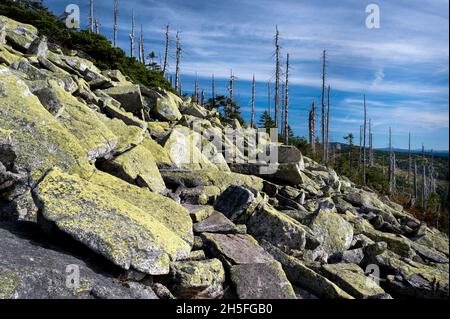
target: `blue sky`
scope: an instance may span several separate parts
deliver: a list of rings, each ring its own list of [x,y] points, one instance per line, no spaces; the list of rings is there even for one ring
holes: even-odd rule
[[[372,119],[375,147],[385,147],[388,142],[387,129],[392,126],[394,147],[407,148],[409,131],[413,135],[412,146],[419,149],[423,142],[427,149],[449,150],[449,21],[447,0],[411,1],[402,0],[373,2],[380,6],[381,29],[367,29],[365,23],[367,15],[365,8],[372,1],[346,0],[335,1],[329,0],[308,1],[292,0],[227,0],[167,0],[120,0],[120,24],[119,45],[129,54],[128,34],[131,28],[131,10],[135,10],[138,25],[144,24],[146,50],[164,53],[164,26],[170,22],[173,37],[176,30],[180,31],[184,49],[181,67],[184,91],[192,91],[195,74],[200,76],[200,86],[210,93],[210,77],[213,72],[218,80],[218,90],[226,95],[227,80],[231,68],[237,77],[236,95],[245,117],[249,118],[251,78],[254,73],[257,81],[256,110],[260,112],[267,108],[267,81],[274,81],[273,40],[276,24],[280,31],[283,57],[289,51],[291,60],[290,124],[297,135],[307,136],[307,118],[313,99],[319,104],[321,92],[321,53],[325,48],[328,52],[328,84],[332,86],[331,105],[330,140],[340,142],[351,131],[359,141],[359,128],[363,119],[362,103],[363,95],[367,95],[368,117]],[[113,0],[96,0],[96,15],[100,21],[102,34],[112,39]],[[59,15],[70,2],[80,5],[82,24],[86,26],[88,19],[88,0],[44,0],[45,4]],[[171,70],[174,71],[174,51],[172,50]]]

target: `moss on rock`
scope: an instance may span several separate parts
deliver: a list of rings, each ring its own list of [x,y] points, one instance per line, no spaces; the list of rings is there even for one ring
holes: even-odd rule
[[[150,274],[157,275],[169,273],[169,261],[185,258],[189,255],[191,248],[189,244],[184,241],[150,214],[124,200],[113,193],[99,187],[74,175],[65,174],[57,168],[48,173],[44,179],[38,186],[35,192],[43,218],[54,223],[60,229],[119,266],[125,269],[132,267],[138,270]]]
[[[4,67],[0,66],[0,127],[14,132],[13,136],[16,141],[17,164],[22,168],[30,172],[31,179],[36,181],[50,168],[57,166],[68,172],[87,175],[93,171],[93,167],[89,165],[87,154],[76,138],[44,108],[36,96],[32,95],[29,89],[19,75]]]

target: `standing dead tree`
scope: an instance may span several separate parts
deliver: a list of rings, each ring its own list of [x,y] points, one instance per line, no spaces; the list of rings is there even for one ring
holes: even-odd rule
[[[169,24],[166,25],[165,38],[165,51],[164,58],[163,71],[162,69],[163,76],[165,75],[168,70],[169,47],[170,47],[170,28]]]
[[[312,154],[315,155],[316,153],[315,133],[315,125],[316,109],[315,102],[313,101],[310,113],[309,114],[309,142],[311,146]]]
[[[280,36],[278,26],[276,26],[275,43],[275,56],[276,60],[275,81],[275,127],[277,127],[278,129],[279,123],[279,108],[280,88],[280,77],[281,73],[280,66],[280,42],[279,44]]]
[[[366,97],[364,94],[364,122],[363,145],[363,181],[365,185],[366,183],[366,166],[367,162],[366,157],[366,142],[367,124],[367,110],[366,101]]]
[[[132,58],[134,57],[135,49],[135,18],[134,9],[132,12],[132,27],[130,35],[129,33],[130,43],[130,57]]]
[[[139,39],[139,43],[138,47],[139,53],[139,57],[138,55],[139,62],[145,64],[145,55],[144,42],[143,31],[143,27],[141,23],[141,27]]]
[[[118,0],[115,0],[114,3],[114,17],[113,36],[113,47],[116,48],[117,46],[118,25],[118,20],[119,4]]]
[[[417,160],[415,157],[414,162],[414,174],[413,178],[414,188],[414,201],[415,203],[418,197],[418,185],[417,174],[418,176],[417,167]]]
[[[329,84],[328,86],[327,93],[327,97],[326,116],[326,129],[325,127],[326,132],[325,137],[325,159],[327,163],[329,160],[329,149],[330,145],[329,138],[330,118],[330,96],[331,88]]]
[[[393,192],[392,170],[392,134],[391,127],[389,127],[389,157],[388,176],[388,192],[391,193]]]
[[[94,0],[90,0],[89,3],[89,31],[92,33],[94,33],[95,29],[95,25],[94,8]]]
[[[100,34],[100,23],[98,18],[96,18],[95,20],[94,18],[95,32],[96,34]]]
[[[201,91],[201,106],[204,107],[205,107],[206,100],[205,96],[205,92],[203,88]]]
[[[412,164],[411,147],[411,134],[409,131],[408,148],[408,171],[407,180],[407,184],[410,188],[411,185],[412,171]]]
[[[252,86],[252,91],[251,108],[251,128],[254,128],[255,126],[255,75],[253,75]]]
[[[326,50],[323,50],[322,63],[322,110],[321,108],[322,114],[322,124],[321,122],[322,130],[322,160],[325,164],[326,160],[326,134],[325,129],[326,131],[326,125],[325,120],[326,122],[325,113],[325,95],[326,73]]]
[[[198,74],[196,73],[195,87],[193,97],[193,103],[198,104],[199,100],[199,85]]]
[[[181,43],[180,32],[177,32],[176,37],[176,63],[175,82],[175,90],[179,91],[180,89],[180,70],[181,56],[182,50]]]
[[[358,168],[360,171],[362,160],[362,139],[363,131],[363,127],[364,126],[360,125],[359,143],[359,157]]]
[[[289,146],[289,122],[288,118],[289,110],[289,53],[287,53],[286,68],[285,90],[285,94],[284,99],[285,97],[284,106],[284,143]]]
[[[216,104],[215,106],[216,101],[215,84],[215,77],[213,73],[212,76],[212,107],[215,108]]]
[[[271,117],[271,91],[270,80],[267,84],[268,94],[268,112]]]
[[[422,194],[421,199],[422,209],[425,209],[426,201],[426,178],[425,157],[425,153],[424,144],[422,144]]]
[[[373,167],[374,165],[374,158],[373,145],[373,141],[372,124],[371,119],[369,119],[369,167]]]

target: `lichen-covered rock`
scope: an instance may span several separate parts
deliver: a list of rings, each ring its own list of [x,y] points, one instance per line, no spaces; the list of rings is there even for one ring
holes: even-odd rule
[[[267,263],[247,264],[236,265],[231,267],[230,272],[232,281],[236,289],[236,292],[239,299],[296,299],[296,295],[279,262],[275,261],[272,261]]]
[[[172,263],[168,280],[170,289],[178,298],[201,299],[214,299],[222,297],[223,293],[223,284],[225,281],[225,271],[221,262],[217,259],[209,259],[211,260],[193,261],[181,261]]]
[[[257,203],[255,196],[251,191],[243,187],[235,186],[230,186],[220,195],[214,204],[214,208],[218,211],[223,213],[234,222],[240,219],[242,215],[251,214],[256,209]]]
[[[13,131],[13,135],[16,142],[17,165],[23,169],[29,171],[33,181],[37,181],[46,171],[53,167],[58,166],[68,172],[89,175],[93,169],[89,164],[87,154],[76,138],[42,106],[37,97],[33,95],[20,77],[8,68],[0,66],[0,128]]]
[[[112,87],[102,91],[121,103],[122,107],[128,112],[134,113],[139,112],[143,109],[143,102],[141,92],[139,85],[134,85],[130,83],[127,85],[123,84],[119,86]]]
[[[8,18],[0,15],[0,29],[4,27],[6,35],[6,41],[16,48],[26,51],[33,41],[37,38],[38,34],[38,30],[34,26],[18,22]]]
[[[0,223],[0,273],[0,299],[81,299],[104,298],[130,299],[143,298],[154,298],[154,294],[147,288],[138,284],[130,286],[124,285],[118,280],[113,278],[113,274],[97,265],[93,268],[91,260],[72,256],[71,252],[46,240],[45,236],[41,234],[35,225],[29,224],[14,224]],[[79,273],[79,282],[75,277]]]
[[[218,170],[217,166],[208,159],[199,148],[201,142],[199,139],[202,137],[195,136],[189,128],[177,127],[176,126],[165,140],[163,144],[165,150],[168,154],[171,160],[176,166],[176,168],[182,169],[201,170],[203,169],[208,170]]]
[[[142,272],[155,275],[168,273],[170,261],[188,257],[191,248],[189,245],[150,214],[111,193],[75,176],[62,173],[58,168],[48,173],[45,178],[36,188],[35,193],[43,218],[47,221],[52,222],[60,229],[117,265],[125,269],[133,268]]]
[[[211,233],[238,233],[238,230],[234,224],[227,218],[221,213],[215,212],[210,216],[203,220],[195,224],[194,225],[194,231],[198,233],[208,232]]]
[[[385,294],[385,292],[375,281],[372,277],[365,275],[363,270],[357,265],[353,264],[340,263],[338,264],[331,264],[323,265],[322,268],[323,274],[353,296],[362,299],[370,298],[379,295]]]
[[[257,241],[249,235],[231,234],[203,233],[201,237],[206,248],[210,253],[221,260],[227,265],[262,263],[270,262],[273,258],[263,250],[263,248],[259,246]]]
[[[148,136],[147,135],[141,145],[147,149],[149,151],[150,151],[159,169],[160,168],[169,168],[174,166],[174,164],[170,158],[170,157],[165,148],[164,148],[150,137]]]
[[[242,186],[251,190],[257,191],[261,191],[263,187],[263,182],[261,178],[254,176],[250,176],[216,170],[189,171],[183,170],[159,170],[166,184],[179,185],[183,185],[188,187],[207,186],[216,186],[222,190],[226,189],[230,186]]]
[[[147,123],[140,119],[134,116],[132,113],[126,112],[122,110],[118,107],[110,103],[107,103],[104,108],[105,108],[105,112],[109,117],[114,118],[121,120],[127,125],[136,126],[144,130],[146,130],[148,126]]]
[[[139,145],[106,162],[101,165],[102,169],[132,184],[135,184],[141,187],[148,187],[152,192],[162,193],[166,187],[151,153],[143,145]]]
[[[182,116],[179,110],[180,105],[182,104],[182,99],[172,93],[160,90],[161,91],[150,91],[151,94],[145,94],[150,100],[153,114],[160,120],[165,121],[176,121],[180,120]]]
[[[98,117],[96,112],[91,109],[86,105],[80,102],[75,98],[53,82],[50,82],[50,87],[56,99],[54,102],[62,106],[55,116],[60,123],[73,135],[77,138],[81,146],[85,149],[89,160],[93,160],[100,157],[104,157],[112,152],[117,145],[118,137],[109,130]],[[40,100],[45,106],[46,100],[45,96],[40,96]]]
[[[263,239],[269,242],[283,250],[293,249],[302,251],[307,246],[307,237],[312,240],[312,231],[302,224],[286,215],[281,213],[269,205],[264,205],[264,207],[252,214],[247,223],[248,232],[259,240]],[[314,248],[317,248],[317,243],[315,243]]]
[[[114,118],[110,119],[103,114],[98,113],[97,115],[100,121],[118,138],[117,143],[114,149],[114,153],[122,153],[140,144],[144,141],[145,136],[145,132],[143,129],[136,126],[131,126],[127,125],[122,121]]]
[[[271,254],[274,258],[280,262],[288,278],[292,283],[300,286],[321,298],[334,299],[355,299],[328,279],[304,265],[301,261],[286,254],[273,245],[266,241],[262,241],[262,245],[267,252]]]
[[[398,235],[384,232],[374,229],[370,223],[363,219],[357,219],[354,223],[354,234],[362,234],[366,236],[372,240],[376,242],[386,242],[388,245],[388,249],[404,257],[410,258],[413,253],[411,247],[411,241],[402,235]]]
[[[349,223],[338,214],[334,212],[329,212],[325,210],[320,210],[312,216],[309,226],[312,231],[321,244],[320,247],[322,249],[330,256],[337,253],[341,253],[350,248],[353,238],[353,226]]]
[[[412,261],[401,257],[393,252],[387,251],[374,257],[370,261],[378,265],[383,269],[395,275],[387,276],[387,280],[384,285],[395,294],[401,296],[406,296],[416,298],[425,298],[432,299],[449,297],[449,268],[448,264],[429,265]]]
[[[100,171],[96,171],[90,176],[89,181],[101,190],[105,190],[137,207],[146,213],[149,214],[185,241],[189,246],[193,246],[193,238],[192,223],[188,210],[171,199],[150,191],[145,188],[139,188],[109,174]]]

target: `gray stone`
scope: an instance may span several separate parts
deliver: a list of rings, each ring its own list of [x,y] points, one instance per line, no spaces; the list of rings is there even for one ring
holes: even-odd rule
[[[280,263],[276,261],[269,262],[271,263],[257,264],[245,264],[232,266],[230,270],[232,282],[236,288],[237,295],[239,299],[296,299],[296,295],[293,289],[281,267]]]
[[[65,247],[56,246],[53,242],[49,242],[35,225],[20,223],[10,224],[0,223],[0,273],[0,298],[9,299],[65,299],[116,298],[124,299],[145,298],[150,298],[154,297],[151,291],[142,286],[129,285],[129,289],[118,280],[108,270],[92,266],[92,256],[90,261],[74,256]],[[70,274],[74,274],[79,270],[80,278],[79,287],[77,281],[69,281],[75,286],[67,285],[67,279]],[[79,251],[80,255],[86,256],[86,252]],[[102,264],[96,258],[97,264]]]
[[[220,298],[223,294],[223,284],[225,281],[225,272],[221,262],[217,259],[210,259],[212,260],[196,261],[190,261],[186,262],[182,261],[171,264],[171,269],[168,280],[170,289],[178,298],[207,299],[213,299]]]
[[[245,235],[203,233],[201,237],[205,245],[205,249],[228,265],[244,264],[259,263],[265,263],[271,261],[273,258],[263,250],[251,236]]]
[[[255,197],[253,193],[249,190],[245,188],[236,186],[230,186],[219,196],[214,204],[214,209],[222,213],[230,219],[230,220],[235,221],[239,220],[242,215],[246,214],[248,209],[252,207],[255,202]]]
[[[227,218],[221,213],[215,212],[209,217],[193,225],[194,231],[198,233],[208,232],[213,233],[238,233],[238,230],[234,224]]]

